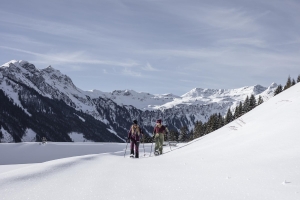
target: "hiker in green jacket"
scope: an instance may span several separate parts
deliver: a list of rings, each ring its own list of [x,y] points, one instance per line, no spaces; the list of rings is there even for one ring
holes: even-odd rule
[[[168,133],[168,129],[164,126],[162,124],[162,120],[160,119],[159,118],[156,122],[156,126],[154,127],[153,136],[155,140],[155,155],[159,155],[163,153],[163,147],[164,139],[164,135]]]

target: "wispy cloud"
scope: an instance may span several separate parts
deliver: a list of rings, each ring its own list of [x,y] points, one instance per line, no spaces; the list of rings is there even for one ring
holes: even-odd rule
[[[22,29],[28,29],[30,30],[42,32],[48,34],[74,38],[77,39],[83,39],[83,34],[85,36],[96,37],[96,33],[81,26],[72,25],[65,23],[56,22],[49,20],[45,20],[36,18],[28,17],[24,15],[17,14],[4,11],[0,11],[1,16],[0,21],[3,24],[7,26],[14,26],[18,27]]]
[[[141,77],[141,73],[136,71],[135,70],[131,68],[126,67],[122,70],[122,74],[127,76],[140,77]]]
[[[228,39],[223,39],[216,41],[216,45],[228,46],[232,46],[245,45],[255,47],[261,48],[265,48],[268,47],[268,46],[265,41],[262,40],[257,38],[226,38]]]
[[[176,17],[182,21],[183,20],[187,23],[193,25],[193,28],[186,29],[186,34],[210,34],[215,33],[220,34],[220,32],[229,31],[234,31],[238,33],[256,32],[261,30],[264,28],[256,21],[259,19],[269,14],[271,11],[257,11],[255,12],[245,8],[241,7],[223,6],[219,6],[203,4],[199,4],[199,5],[183,3],[178,6],[178,4],[172,4],[168,5],[167,13]],[[160,8],[164,10],[164,7]]]
[[[143,67],[141,68],[145,71],[161,71],[153,67],[152,66],[150,63],[148,63]]]
[[[21,44],[26,45],[35,46],[46,47],[50,47],[54,45],[50,43],[48,43],[31,38],[28,37],[23,35],[18,34],[14,34],[10,33],[10,34],[0,32],[0,37],[5,41],[9,41],[11,43],[17,43],[19,45]]]
[[[135,61],[131,60],[121,62],[108,60],[103,60],[97,59],[87,55],[83,51],[73,52],[51,53],[43,54],[26,50],[8,47],[4,46],[0,46],[0,48],[15,51],[24,53],[29,54],[35,56],[35,62],[39,63],[48,64],[61,64],[59,65],[68,64],[83,64],[102,65],[115,66],[126,67],[130,67],[139,66],[139,63]]]

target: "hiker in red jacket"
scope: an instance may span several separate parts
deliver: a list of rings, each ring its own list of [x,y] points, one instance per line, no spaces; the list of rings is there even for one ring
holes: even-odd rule
[[[164,139],[164,135],[168,133],[168,129],[164,126],[162,124],[162,120],[160,119],[159,118],[156,122],[156,126],[154,128],[153,132],[153,136],[155,140],[155,155],[158,155],[163,153],[163,147]]]
[[[129,132],[128,133],[128,140],[130,140],[131,144],[131,152],[130,157],[134,158],[134,152],[135,154],[135,158],[139,158],[139,148],[140,138],[143,133],[142,129],[138,126],[137,121],[138,120],[134,120],[133,123],[133,124],[130,128]]]

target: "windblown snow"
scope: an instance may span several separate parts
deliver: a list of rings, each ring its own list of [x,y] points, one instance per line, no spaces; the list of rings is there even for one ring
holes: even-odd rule
[[[83,137],[85,136],[81,133],[79,133],[73,132],[68,134],[74,143],[75,142],[92,142],[94,141],[87,140],[87,139]]]
[[[238,200],[244,199],[249,200],[280,200],[284,199],[293,200],[300,200],[300,125],[299,121],[300,105],[300,84],[297,84],[254,109],[233,122],[214,132],[188,143],[172,149],[168,146],[163,147],[166,154],[158,157],[149,156],[151,144],[145,145],[145,157],[142,143],[140,147],[140,159],[128,159],[128,148],[126,158],[123,157],[126,144],[94,143],[49,143],[43,146],[36,143],[12,144],[0,144],[0,152],[1,164],[11,165],[11,170],[4,166],[0,167],[0,192],[2,200],[21,199],[140,199],[175,199]],[[67,154],[74,157],[59,159],[61,154]],[[18,168],[15,164],[23,164]],[[38,162],[43,163],[32,164]]]

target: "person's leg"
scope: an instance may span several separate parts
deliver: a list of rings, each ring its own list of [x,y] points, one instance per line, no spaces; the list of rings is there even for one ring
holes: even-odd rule
[[[135,144],[135,158],[139,158],[139,142],[138,140]]]
[[[164,134],[160,134],[159,137],[160,148],[159,149],[160,154],[164,153],[163,152],[163,148],[164,138]]]
[[[133,155],[134,153],[134,141],[130,140],[131,145],[130,143],[130,145],[131,153],[129,154]]]
[[[159,147],[159,134],[156,134],[155,137],[155,151],[158,151]]]

